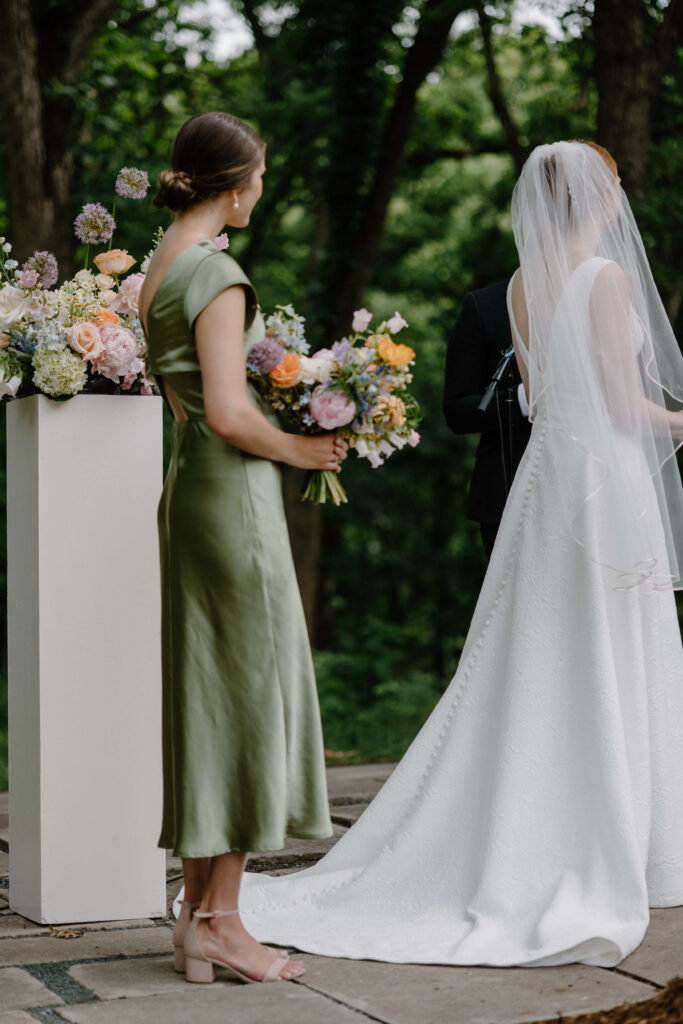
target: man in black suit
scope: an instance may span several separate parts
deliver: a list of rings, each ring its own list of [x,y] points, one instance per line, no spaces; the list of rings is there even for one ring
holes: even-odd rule
[[[502,352],[513,348],[506,302],[508,280],[466,294],[460,316],[448,341],[443,408],[448,427],[456,434],[482,433],[476,453],[467,508],[467,518],[479,522],[483,542],[487,555],[491,554],[512,479],[521,459],[530,435],[531,425],[528,420],[528,408],[515,358],[510,360],[503,378],[485,413],[477,408],[500,360]]]

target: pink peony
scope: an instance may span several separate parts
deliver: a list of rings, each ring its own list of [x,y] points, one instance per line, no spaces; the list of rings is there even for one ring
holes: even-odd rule
[[[319,384],[313,391],[310,403],[310,413],[321,427],[326,430],[334,430],[346,425],[352,421],[356,414],[356,405],[343,391],[331,388],[324,384]]]
[[[100,336],[103,343],[103,349],[93,361],[93,367],[100,374],[108,379],[118,383],[120,378],[126,378],[144,372],[144,363],[138,358],[138,344],[135,334],[129,329],[115,324],[105,323],[100,328]]]
[[[366,330],[373,316],[371,312],[364,308],[361,309],[354,312],[352,322],[352,330],[355,332],[360,333]]]
[[[114,298],[108,304],[110,308],[115,310],[120,313],[127,314],[134,316],[138,316],[138,307],[139,295],[146,276],[142,273],[136,273],[126,277],[120,285],[118,292]]]

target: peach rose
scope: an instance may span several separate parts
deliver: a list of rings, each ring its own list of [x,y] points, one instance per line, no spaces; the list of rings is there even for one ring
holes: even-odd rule
[[[120,316],[112,310],[104,307],[100,307],[97,317],[95,317],[93,322],[99,326],[103,325],[105,323],[110,323],[116,325],[120,325]]]
[[[415,351],[407,345],[394,343],[388,335],[384,335],[379,338],[377,345],[377,351],[379,356],[386,362],[395,367],[399,367],[410,363],[415,357]]]
[[[95,256],[94,261],[101,273],[107,275],[124,273],[137,262],[125,249],[111,249]]]
[[[89,359],[94,359],[102,352],[103,344],[100,333],[97,326],[91,322],[81,322],[74,325],[66,331],[69,343],[73,350],[83,356]]]
[[[278,387],[290,387],[294,385],[299,381],[302,371],[301,362],[299,356],[295,353],[286,353],[284,358],[280,364],[270,371],[270,377],[273,384]]]

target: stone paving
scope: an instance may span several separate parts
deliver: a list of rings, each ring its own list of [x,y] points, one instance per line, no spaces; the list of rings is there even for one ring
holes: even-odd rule
[[[247,986],[220,975],[213,986],[190,986],[174,972],[171,953],[171,920],[107,922],[72,926],[81,935],[70,939],[12,913],[8,905],[7,794],[0,794],[0,869],[0,1024],[66,1024],[305,1024],[529,1024],[651,998],[674,976],[683,974],[683,909],[653,911],[649,931],[640,948],[613,970],[574,965],[560,968],[462,968],[384,964],[300,955],[308,970],[300,982],[275,986]],[[329,793],[336,837],[323,843],[288,842],[284,852],[251,858],[250,870],[290,871],[316,860],[357,818],[393,768],[388,764],[369,764],[328,768]],[[169,906],[181,885],[179,861],[169,857],[167,874]]]

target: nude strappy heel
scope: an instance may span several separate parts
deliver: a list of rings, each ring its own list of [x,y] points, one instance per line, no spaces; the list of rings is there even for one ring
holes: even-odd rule
[[[186,935],[192,919],[192,912],[199,906],[199,902],[193,902],[182,900],[180,906],[180,913],[175,923],[173,933],[174,959],[174,967],[175,971],[181,973],[185,972],[185,962],[184,943]]]
[[[174,970],[179,973],[184,973],[186,969],[185,963],[184,942],[194,911],[200,905],[199,901],[192,902],[183,900],[180,904],[180,913],[175,923],[173,933],[174,959]],[[288,961],[289,955],[286,950],[265,946],[275,955]]]
[[[197,924],[200,919],[214,918],[231,916],[239,913],[237,908],[230,911],[220,910],[209,912],[195,911],[185,937],[184,951],[185,955],[186,977],[187,982],[209,984],[215,980],[215,966],[222,967],[246,983],[265,983],[283,980],[293,980],[305,973],[303,968],[290,979],[280,979],[280,973],[289,962],[287,957],[277,955],[260,979],[250,977],[244,974],[231,964],[225,961],[207,956],[201,946],[196,935]]]

